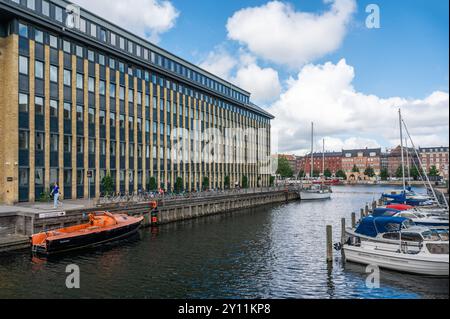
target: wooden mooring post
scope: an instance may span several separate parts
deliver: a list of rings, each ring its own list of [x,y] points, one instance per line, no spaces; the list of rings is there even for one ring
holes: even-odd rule
[[[365,212],[363,208],[361,208],[360,215],[361,221],[365,216]]]
[[[346,220],[347,219],[343,218],[341,220],[341,244],[343,245],[345,243],[346,239]]]
[[[364,209],[365,209],[365,216],[368,216],[369,214],[369,207],[367,203]]]
[[[356,213],[354,212],[352,212],[351,217],[351,223],[353,229],[356,225]]]
[[[332,227],[331,225],[327,225],[326,230],[326,246],[327,258],[326,256],[327,263],[332,263],[333,259],[333,253],[332,234]]]

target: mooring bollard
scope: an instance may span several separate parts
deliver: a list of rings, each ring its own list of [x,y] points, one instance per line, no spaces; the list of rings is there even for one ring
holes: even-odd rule
[[[381,198],[378,200],[378,206],[384,205],[383,204],[383,202]]]
[[[377,203],[378,202],[374,201],[372,203],[372,211],[374,211],[377,207]]]
[[[345,243],[346,235],[346,220],[347,219],[343,218],[341,220],[341,244],[343,245]]]
[[[356,225],[356,213],[354,212],[352,212],[351,217],[352,224],[352,228],[354,228]]]
[[[365,217],[365,213],[363,208],[361,208],[360,214],[361,220]]]
[[[326,238],[327,254],[327,258],[326,258],[328,263],[332,263],[333,259],[333,254],[332,235],[332,227],[331,225],[327,225],[326,230]]]
[[[369,214],[369,208],[368,204],[366,204],[365,209],[365,216],[368,216]]]

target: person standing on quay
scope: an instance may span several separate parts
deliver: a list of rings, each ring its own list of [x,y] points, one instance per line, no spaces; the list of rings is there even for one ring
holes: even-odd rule
[[[59,188],[57,183],[55,181],[53,189],[51,193],[52,196],[53,194],[54,202],[54,208],[57,208],[60,203],[62,207],[62,203],[59,200]]]

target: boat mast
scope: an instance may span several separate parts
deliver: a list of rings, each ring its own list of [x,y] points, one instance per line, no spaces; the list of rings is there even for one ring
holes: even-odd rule
[[[411,180],[411,170],[410,165],[409,154],[408,141],[406,136],[405,139],[406,155],[406,162],[408,174],[408,185]]]
[[[403,140],[403,132],[402,128],[403,128],[402,122],[401,109],[399,109],[399,115],[400,133],[401,151],[401,156],[402,170],[402,174],[403,188],[405,196],[406,196],[406,192],[405,173],[404,155]]]
[[[314,128],[314,124],[312,121],[311,126],[311,174],[311,179],[313,179],[314,167],[314,148],[313,144]]]
[[[322,163],[322,173],[324,180],[325,178],[325,174],[324,176],[325,168],[325,139],[323,139],[323,148]]]

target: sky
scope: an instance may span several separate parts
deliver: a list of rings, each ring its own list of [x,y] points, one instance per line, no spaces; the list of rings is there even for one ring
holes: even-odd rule
[[[324,138],[327,150],[373,147],[391,148],[399,144],[398,111],[400,107],[416,146],[448,146],[449,139],[449,2],[445,0],[305,0],[277,1],[249,0],[132,0],[112,1],[104,0],[73,0],[83,7],[147,39],[157,45],[222,77],[251,92],[253,101],[277,117],[272,123],[273,135],[276,139],[273,151],[302,155],[310,149],[310,122],[315,124],[315,147],[320,149]],[[366,11],[374,3],[378,10]],[[379,27],[368,28],[378,21]],[[380,19],[372,19],[377,12]]]

